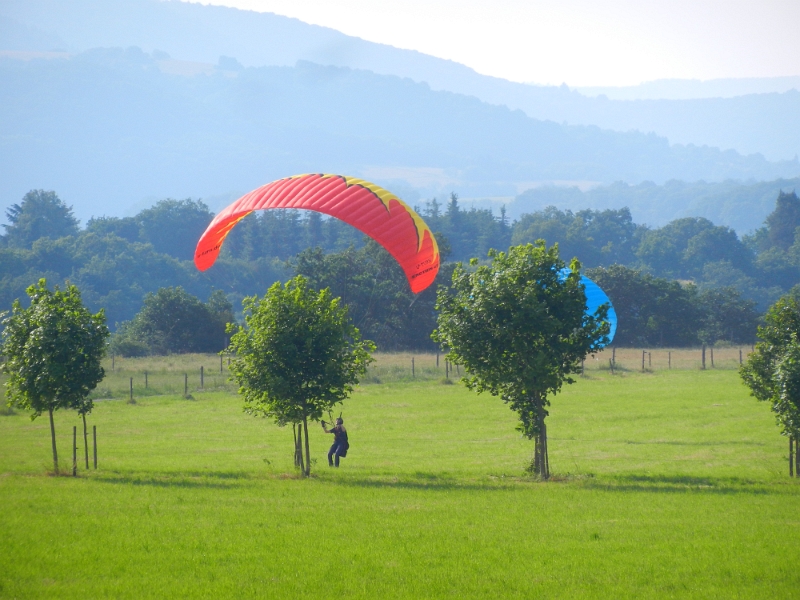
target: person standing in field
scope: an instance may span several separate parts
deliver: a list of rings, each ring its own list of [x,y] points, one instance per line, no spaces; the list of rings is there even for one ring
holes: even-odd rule
[[[349,447],[348,436],[341,417],[336,419],[336,425],[331,429],[327,429],[325,421],[322,421],[323,430],[327,433],[332,433],[334,436],[334,441],[328,453],[328,458],[329,466],[339,467],[339,461],[340,457],[346,457],[347,451]]]

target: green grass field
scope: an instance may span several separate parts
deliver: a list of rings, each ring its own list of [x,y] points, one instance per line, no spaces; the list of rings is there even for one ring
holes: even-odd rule
[[[88,423],[98,427],[99,470],[86,472],[80,459],[79,477],[52,477],[48,422],[19,413],[0,417],[0,598],[324,597],[395,598],[478,597],[794,598],[800,596],[800,481],[787,478],[787,441],[780,436],[769,407],[752,399],[732,368],[701,371],[693,369],[637,373],[634,364],[612,376],[598,360],[582,379],[554,399],[549,421],[552,481],[540,482],[522,476],[534,446],[515,431],[515,417],[499,400],[445,384],[426,358],[414,380],[405,370],[409,356],[382,357],[372,383],[361,386],[343,408],[352,448],[339,471],[327,468],[325,454],[330,441],[317,425],[312,431],[313,478],[298,479],[292,466],[292,430],[241,413],[241,401],[222,383],[191,388],[192,400],[183,399],[182,374],[195,362],[147,365],[168,380],[181,376],[171,395],[136,394],[137,404],[125,402],[126,383],[142,364],[118,364],[106,383],[113,399],[99,401]],[[71,467],[72,426],[81,424],[75,414],[57,415],[61,465]]]

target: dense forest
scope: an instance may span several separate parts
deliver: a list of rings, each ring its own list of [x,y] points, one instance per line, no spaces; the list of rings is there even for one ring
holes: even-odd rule
[[[214,215],[202,201],[165,199],[129,218],[94,217],[82,228],[70,209],[53,191],[33,190],[8,210],[4,236],[0,236],[0,310],[8,309],[14,299],[23,297],[25,288],[43,276],[53,285],[67,280],[79,286],[89,307],[105,309],[110,325],[125,335],[148,329],[140,311],[173,292],[173,301],[191,297],[195,313],[217,323],[213,342],[171,346],[153,336],[139,339],[138,351],[177,351],[190,348],[218,348],[225,342],[221,324],[238,310],[245,295],[263,294],[269,285],[300,272],[317,287],[329,287],[347,303],[356,324],[383,349],[433,348],[429,335],[435,324],[435,286],[415,298],[408,290],[403,274],[388,254],[352,227],[310,211],[276,210],[250,215],[231,233],[214,268],[198,273],[191,260],[196,242]],[[619,315],[618,345],[679,346],[703,343],[747,343],[753,341],[758,315],[783,294],[800,290],[800,243],[800,200],[795,193],[780,192],[772,213],[754,234],[740,238],[733,230],[701,218],[682,218],[655,229],[633,222],[629,209],[569,211],[550,207],[510,222],[504,210],[462,209],[455,193],[445,200],[432,199],[415,207],[435,232],[445,261],[437,283],[446,286],[453,262],[485,257],[487,250],[544,239],[548,244],[557,243],[565,262],[576,256],[590,275],[607,291]]]

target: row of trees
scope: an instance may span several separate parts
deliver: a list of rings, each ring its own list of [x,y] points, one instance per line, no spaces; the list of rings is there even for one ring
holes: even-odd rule
[[[490,251],[491,264],[456,265],[449,287],[440,287],[437,298],[438,322],[433,338],[448,350],[448,359],[465,367],[464,384],[470,389],[500,397],[520,416],[519,430],[536,444],[530,471],[546,480],[550,475],[546,418],[551,398],[579,372],[580,360],[608,343],[607,305],[593,315],[585,316],[585,299],[580,284],[580,263],[573,258],[567,278],[560,275],[564,267],[556,248],[539,244],[511,247],[508,253]],[[296,463],[308,477],[311,467],[308,426],[347,398],[365,371],[375,347],[352,323],[346,305],[327,288],[316,292],[302,275],[284,285],[276,282],[262,299],[256,296],[245,299],[245,325],[228,324],[227,332],[232,334],[229,350],[236,355],[230,371],[239,384],[247,412],[272,418],[278,425],[293,424]],[[100,361],[105,352],[108,333],[103,312],[93,314],[85,308],[75,285],[52,293],[43,279],[27,290],[31,305],[25,309],[18,300],[2,322],[1,345],[9,404],[29,409],[33,418],[49,413],[54,471],[59,470],[53,414],[58,409],[75,409],[83,418],[86,438],[86,415],[93,407],[89,394],[105,376]],[[762,340],[739,372],[757,399],[769,402],[790,442],[790,474],[794,459],[800,458],[800,302],[788,296],[772,306],[758,334]]]

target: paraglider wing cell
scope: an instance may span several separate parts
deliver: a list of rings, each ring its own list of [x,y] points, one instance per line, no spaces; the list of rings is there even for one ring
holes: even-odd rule
[[[583,285],[587,301],[586,315],[593,316],[601,305],[606,304],[609,306],[606,321],[609,325],[608,346],[613,341],[617,327],[617,316],[614,307],[606,293],[595,282],[582,274],[580,280]],[[570,273],[570,269],[564,268],[559,272],[560,278],[565,279]]]
[[[278,180],[263,186],[241,197],[218,214],[201,237],[195,252],[195,264],[201,272],[211,267],[217,258],[225,238],[234,226],[253,211],[278,208],[311,210],[337,218],[355,227],[383,246],[397,261],[407,277],[412,292],[419,293],[433,282],[438,272],[440,260],[438,246],[430,229],[416,212],[390,192],[364,180],[329,174],[305,174]]]

